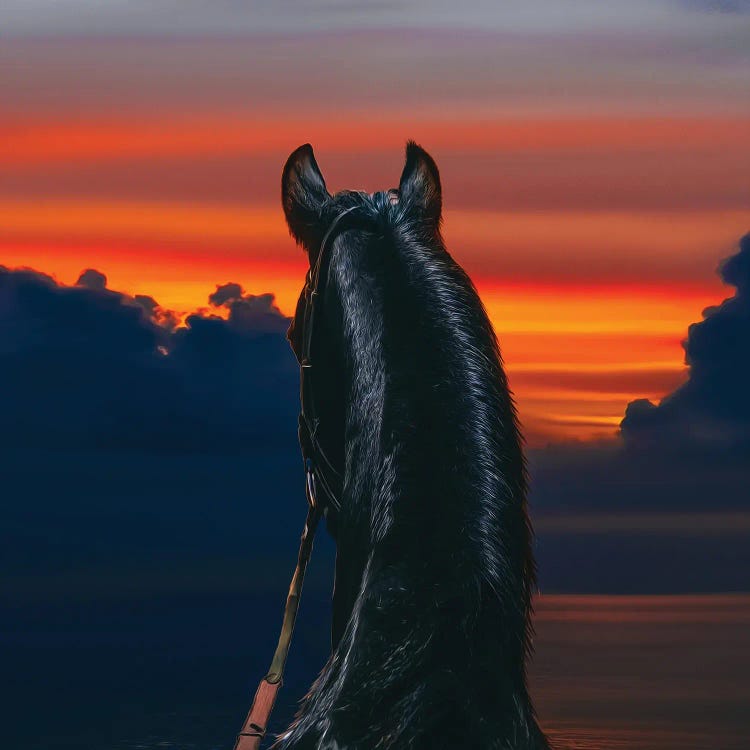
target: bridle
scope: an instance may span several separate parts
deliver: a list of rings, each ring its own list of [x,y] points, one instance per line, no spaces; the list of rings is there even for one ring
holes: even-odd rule
[[[298,358],[300,369],[300,391],[301,411],[299,417],[299,439],[305,465],[306,483],[315,503],[321,505],[323,512],[340,511],[343,488],[343,474],[333,463],[324,449],[319,436],[320,412],[317,407],[314,390],[315,370],[313,366],[313,340],[316,318],[323,303],[331,257],[330,249],[334,241],[343,231],[362,225],[363,219],[356,206],[345,210],[336,217],[324,235],[315,263],[308,271],[303,293],[305,301],[302,330],[302,346]],[[318,500],[318,491],[322,489],[323,503]]]
[[[331,248],[335,239],[346,230],[362,226],[366,220],[355,205],[340,213],[331,224],[322,239],[315,264],[308,270],[303,295],[305,303],[302,318],[302,347],[297,356],[300,367],[300,397],[301,405],[298,434],[305,467],[305,491],[308,504],[308,511],[302,534],[297,564],[289,588],[279,640],[269,671],[259,684],[252,704],[235,744],[235,750],[258,750],[267,730],[268,723],[278,691],[281,686],[284,669],[293,632],[306,569],[312,550],[314,535],[321,515],[340,511],[343,488],[343,471],[336,468],[322,446],[319,434],[320,414],[314,394],[313,343],[316,315],[320,315],[331,259]]]

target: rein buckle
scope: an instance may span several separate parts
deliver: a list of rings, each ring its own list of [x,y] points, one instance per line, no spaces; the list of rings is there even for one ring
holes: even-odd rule
[[[306,461],[306,494],[309,505],[311,509],[318,509],[318,504],[317,493],[312,459],[308,458]]]

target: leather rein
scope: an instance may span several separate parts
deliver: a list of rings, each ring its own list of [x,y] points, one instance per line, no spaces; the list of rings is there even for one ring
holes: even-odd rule
[[[258,750],[265,735],[272,710],[280,687],[296,620],[306,567],[312,552],[314,535],[321,516],[324,512],[340,510],[343,487],[343,477],[326,455],[318,436],[320,420],[313,393],[312,345],[315,319],[322,303],[330,264],[330,249],[337,236],[346,230],[362,224],[362,218],[355,213],[358,207],[351,207],[337,216],[323,237],[315,264],[308,271],[304,291],[305,304],[303,317],[302,348],[299,355],[301,411],[299,417],[299,439],[305,467],[305,492],[308,504],[308,510],[302,534],[296,567],[289,587],[278,644],[268,672],[258,685],[253,701],[234,746],[235,750]]]

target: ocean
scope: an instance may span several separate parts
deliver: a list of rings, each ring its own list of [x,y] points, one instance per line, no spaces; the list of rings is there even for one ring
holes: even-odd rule
[[[165,750],[230,750],[255,685],[272,653],[283,595],[221,594],[141,598],[122,593],[106,601],[14,605],[4,612],[1,644],[6,693],[3,747],[9,750]],[[536,600],[536,649],[529,680],[540,720],[558,749],[565,750],[747,750],[750,746],[750,594],[658,596],[542,595]],[[305,596],[286,681],[275,717],[274,729],[280,731],[323,660],[328,639],[327,593],[314,585]]]
[[[588,596],[552,595],[538,597],[536,619],[537,647],[530,680],[540,720],[557,746],[571,750],[747,750],[750,746],[750,596],[744,594],[684,596]]]

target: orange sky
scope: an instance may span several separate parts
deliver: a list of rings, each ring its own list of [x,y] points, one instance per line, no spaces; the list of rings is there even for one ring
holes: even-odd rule
[[[595,253],[597,233],[611,230],[639,263],[647,261],[648,248],[658,227],[670,224],[671,217],[648,217],[641,235],[637,218],[599,213],[543,216],[446,211],[445,234],[458,259],[470,269],[498,333],[531,444],[553,439],[584,438],[613,434],[629,400],[639,397],[658,398],[673,388],[683,377],[681,337],[703,307],[722,298],[723,290],[708,272],[705,279],[638,283],[600,279],[528,278],[521,268],[507,279],[491,268],[483,274],[484,246],[501,249],[524,259],[534,255],[536,267],[560,266],[560,253],[570,257],[569,263],[585,263],[587,255]],[[163,306],[185,312],[204,305],[215,284],[238,280],[251,293],[273,291],[283,312],[291,314],[305,271],[305,258],[288,237],[279,208],[94,200],[0,201],[1,248],[3,261],[10,266],[28,265],[53,274],[64,283],[73,283],[82,269],[91,265],[107,273],[110,288],[153,295]],[[710,247],[712,235],[731,237],[746,216],[733,212],[695,217],[663,243],[663,257],[687,247]],[[540,248],[545,231],[558,238],[555,248]]]
[[[270,40],[183,43],[13,40],[6,48],[7,94],[14,107],[0,123],[0,264],[36,268],[72,284],[82,269],[92,266],[107,274],[110,288],[154,296],[163,306],[183,312],[203,306],[216,284],[235,281],[254,293],[273,291],[283,312],[290,313],[305,273],[305,259],[286,232],[278,199],[280,170],[288,153],[302,142],[311,141],[330,188],[386,189],[398,182],[406,137],[414,137],[437,158],[445,189],[444,233],[450,250],[474,278],[498,333],[530,444],[612,435],[632,398],[660,398],[684,378],[682,339],[703,308],[728,296],[713,272],[750,225],[750,113],[721,106],[717,85],[700,87],[681,76],[679,105],[640,82],[644,100],[615,101],[604,84],[615,68],[597,78],[549,66],[549,76],[568,76],[569,102],[540,98],[545,107],[530,106],[507,72],[475,66],[473,45],[443,40],[467,81],[441,94],[435,72],[418,71],[431,99],[418,107],[397,89],[369,91],[361,85],[366,67],[392,66],[394,54],[408,56],[413,39],[388,36],[388,57],[373,32],[359,38],[363,63],[339,71],[333,60],[351,53],[351,36],[327,38],[331,58],[321,63],[337,83],[301,117],[292,105],[318,93],[311,78],[296,99],[289,88],[296,53],[316,42],[285,40],[281,49]],[[502,102],[480,98],[476,76],[492,76],[485,84],[510,93]],[[476,37],[484,56],[496,54],[490,38]],[[403,87],[417,86],[417,73],[404,73]],[[583,103],[596,93],[597,107],[586,113]]]

